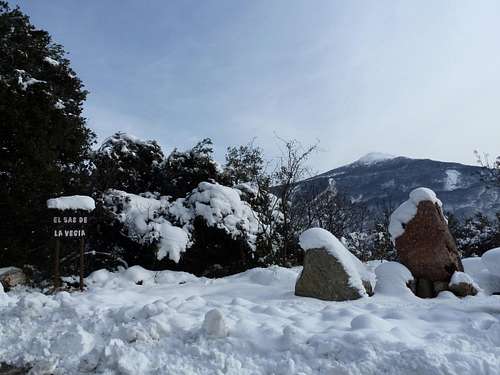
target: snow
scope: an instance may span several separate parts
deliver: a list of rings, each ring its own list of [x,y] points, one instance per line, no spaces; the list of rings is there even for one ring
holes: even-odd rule
[[[483,254],[481,258],[486,267],[489,271],[490,272],[495,275],[500,276],[500,248],[496,248],[487,251]]]
[[[346,247],[332,234],[327,230],[320,228],[312,228],[305,231],[300,235],[299,244],[304,251],[323,248],[336,258],[342,265],[344,269],[349,276],[349,285],[358,290],[361,295],[366,295],[366,291],[362,283],[362,280],[366,280],[373,284],[374,279],[374,275],[369,272],[361,262],[361,261],[348,251]]]
[[[408,288],[407,283],[414,279],[410,271],[403,265],[397,262],[384,262],[378,266],[375,270],[376,277],[375,294],[379,294],[398,297],[415,297],[411,290]]]
[[[29,86],[34,85],[32,84],[46,83],[46,81],[36,79],[30,76],[26,71],[18,69],[15,69],[18,75],[18,83],[22,90],[25,91],[27,90]]]
[[[393,242],[399,237],[404,234],[404,228],[408,222],[414,218],[417,212],[418,204],[423,201],[429,201],[442,207],[442,203],[437,197],[433,190],[423,187],[419,187],[410,192],[409,199],[401,204],[393,213],[390,218],[389,229],[388,227]]]
[[[395,374],[500,374],[500,297],[481,294],[470,298],[402,299],[380,294],[354,301],[332,302],[296,297],[293,293],[295,280],[301,268],[286,269],[278,267],[251,270],[225,278],[211,280],[173,271],[154,272],[136,267],[114,273],[102,270],[85,279],[89,288],[84,292],[62,293],[46,296],[33,289],[16,289],[8,293],[9,302],[0,304],[0,359],[15,365],[32,364],[35,373],[74,374],[96,373],[109,375],[128,374],[239,374],[243,375],[258,374],[351,374],[356,375]],[[144,279],[143,285],[135,284],[136,279]]]
[[[47,206],[49,209],[66,210],[80,210],[93,211],[95,208],[95,202],[93,198],[87,196],[77,195],[72,196],[64,196],[47,200]]]
[[[471,277],[470,276],[463,272],[457,271],[455,271],[451,278],[449,285],[457,285],[461,283],[473,284],[473,281]]]
[[[453,191],[459,188],[460,186],[459,182],[460,182],[461,173],[459,171],[452,169],[444,171],[446,172],[446,177],[444,181],[444,190],[447,191]]]
[[[222,314],[219,309],[214,309],[207,312],[205,316],[202,328],[206,335],[213,337],[224,337],[228,335],[228,331],[225,320]]]
[[[61,64],[58,61],[47,56],[47,57],[44,58],[44,61],[48,63],[53,66],[58,66]]]
[[[157,257],[160,260],[168,255],[169,259],[173,260],[174,262],[178,263],[180,259],[181,253],[185,251],[188,246],[189,242],[189,237],[187,233],[181,228],[173,226],[168,222],[164,221],[166,222],[159,224],[158,230],[161,236],[159,249]]]
[[[462,258],[462,263],[464,267],[465,272],[469,275],[480,288],[484,293],[489,294],[496,293],[500,293],[500,275],[496,275],[492,273],[487,269],[485,264],[480,257]]]
[[[393,159],[397,157],[397,156],[392,155],[384,153],[376,152],[371,152],[358,159],[354,164],[369,166],[380,162],[381,162]]]
[[[449,283],[449,286],[456,285],[463,283],[472,285],[476,290],[480,290],[480,287],[476,284],[471,276],[464,272],[456,271],[455,271],[452,276]]]
[[[204,218],[209,226],[216,227],[223,230],[234,238],[238,237],[245,234],[249,237],[249,244],[254,250],[257,235],[260,228],[256,213],[253,211],[248,203],[241,200],[239,190],[214,183],[205,182],[201,182],[198,186],[186,199],[184,204],[192,209],[192,217],[200,216]]]

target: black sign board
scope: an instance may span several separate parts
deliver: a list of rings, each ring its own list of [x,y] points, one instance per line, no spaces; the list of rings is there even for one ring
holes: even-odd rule
[[[62,237],[67,238],[77,238],[86,236],[86,231],[85,227],[89,220],[88,216],[74,215],[69,216],[64,215],[64,216],[52,216],[53,232],[53,237],[60,238]]]

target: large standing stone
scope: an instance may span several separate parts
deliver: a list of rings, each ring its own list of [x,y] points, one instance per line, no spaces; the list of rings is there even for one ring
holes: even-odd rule
[[[453,238],[448,228],[447,222],[442,212],[441,203],[430,189],[420,188],[410,192],[410,199],[398,208],[391,217],[390,228],[400,262],[407,267],[415,278],[435,282],[443,281],[448,282],[455,271],[463,271],[463,267]]]
[[[304,266],[295,286],[295,294],[299,296],[311,297],[331,301],[341,301],[357,299],[372,294],[372,285],[369,273],[364,269],[364,265],[353,255],[328,231],[318,228],[312,228],[302,234],[300,241],[302,248],[306,251],[304,259]]]

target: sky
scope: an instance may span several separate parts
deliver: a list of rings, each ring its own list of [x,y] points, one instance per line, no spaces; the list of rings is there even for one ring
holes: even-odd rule
[[[157,140],[167,155],[174,147],[185,150],[207,136],[214,140],[217,160],[222,161],[226,147],[254,141],[271,160],[279,155],[280,139],[298,139],[304,146],[319,142],[319,150],[309,161],[316,171],[321,172],[349,163],[370,152],[475,164],[474,150],[493,155],[500,155],[500,1],[403,1],[267,0],[131,1],[23,0],[9,2],[19,5],[35,25],[50,32],[54,40],[64,46],[73,67],[90,93],[85,104],[85,115],[100,141],[120,130],[141,138]]]

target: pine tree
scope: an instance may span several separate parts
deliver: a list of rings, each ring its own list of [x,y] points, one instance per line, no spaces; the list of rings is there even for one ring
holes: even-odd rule
[[[198,186],[199,182],[210,181],[222,182],[222,177],[213,156],[213,144],[210,138],[206,138],[196,144],[192,149],[183,152],[174,149],[165,162],[161,169],[162,190],[162,194],[171,196],[176,198],[185,196]]]
[[[164,155],[156,141],[144,141],[126,134],[118,132],[104,141],[100,148],[95,152],[93,160],[95,166],[95,170],[92,176],[95,188],[102,192],[109,188],[113,188],[135,194],[147,192],[155,192],[161,189],[159,176],[161,163],[164,161]]]
[[[48,258],[40,255],[47,248],[46,213],[46,199],[58,195],[82,192],[88,172],[87,158],[95,135],[86,126],[82,113],[82,104],[87,94],[81,82],[71,68],[62,46],[53,43],[48,32],[35,28],[30,22],[29,18],[17,8],[11,10],[6,2],[0,0],[0,215],[3,219],[0,240],[0,264],[14,264],[21,265],[26,262],[38,262]]]

